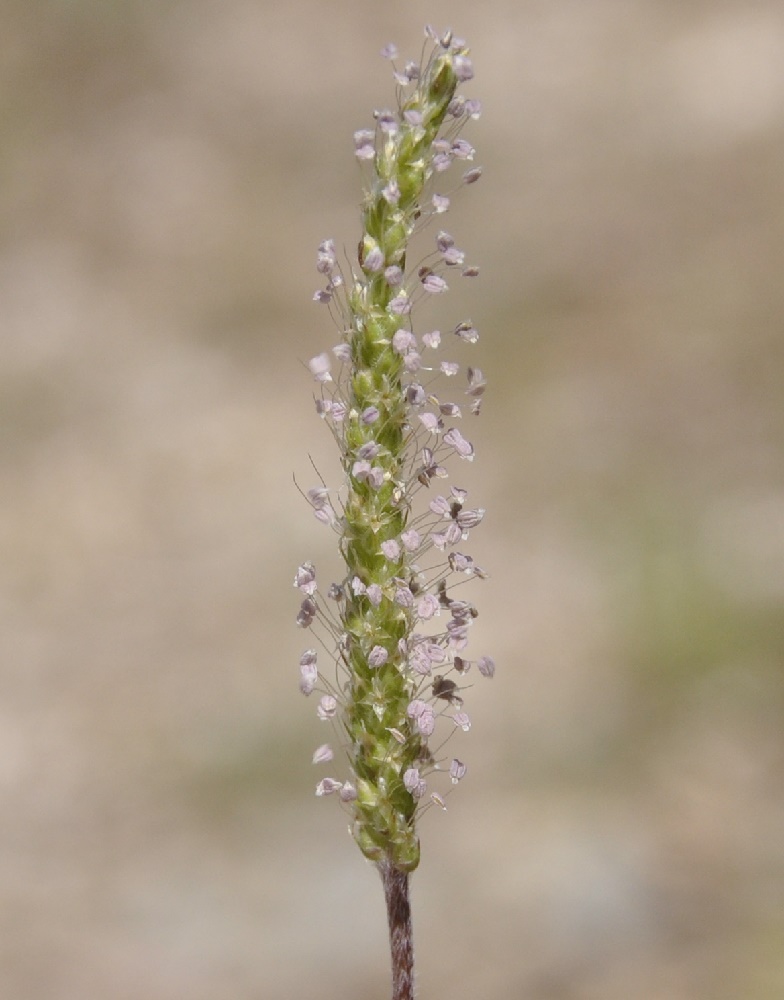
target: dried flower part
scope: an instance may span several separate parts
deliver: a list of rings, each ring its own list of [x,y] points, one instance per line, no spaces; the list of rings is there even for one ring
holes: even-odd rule
[[[418,302],[449,291],[444,274],[476,276],[450,233],[440,230],[428,260],[414,266],[407,258],[414,231],[450,210],[450,197],[430,190],[431,178],[441,181],[455,161],[472,161],[476,151],[458,132],[481,111],[479,103],[456,93],[474,75],[466,44],[448,32],[442,36],[427,28],[432,47],[421,63],[394,69],[400,104],[374,113],[375,127],[354,132],[354,150],[366,176],[357,264],[348,280],[340,268],[332,239],[318,247],[316,266],[327,285],[313,296],[337,318],[343,339],[331,353],[319,353],[308,364],[318,391],[316,410],[329,426],[339,447],[345,480],[339,493],[319,486],[306,494],[317,519],[338,531],[345,579],[319,591],[314,565],[304,562],[293,580],[303,599],[296,621],[337,651],[338,677],[334,686],[317,670],[315,650],[302,654],[300,687],[305,695],[319,689],[318,718],[341,726],[341,743],[348,743],[351,781],[323,778],[316,789],[319,797],[335,793],[353,813],[353,835],[367,858],[403,872],[414,870],[420,858],[415,823],[431,775],[446,771],[455,785],[467,771],[457,758],[442,767],[435,741],[440,719],[446,732],[470,729],[458,681],[470,664],[461,655],[477,610],[469,602],[454,599],[449,588],[472,577],[485,578],[469,556],[455,550],[483,520],[485,509],[465,507],[466,491],[456,488],[428,503],[417,503],[417,495],[448,475],[447,464],[474,460],[474,446],[453,423],[462,417],[460,405],[432,394],[433,373],[454,376],[460,369],[453,361],[428,362],[443,340],[438,330],[416,336],[411,318]],[[468,391],[476,413],[486,383],[479,369],[467,369]],[[454,331],[460,341],[474,345],[480,336],[471,321],[462,321]],[[495,670],[492,658],[481,657],[478,672],[489,678]],[[332,760],[332,750],[325,744],[314,753],[314,763]],[[474,167],[462,174],[462,184],[474,184],[482,170]],[[382,53],[394,62],[398,51],[391,43]],[[443,797],[433,791],[428,800],[443,806]]]

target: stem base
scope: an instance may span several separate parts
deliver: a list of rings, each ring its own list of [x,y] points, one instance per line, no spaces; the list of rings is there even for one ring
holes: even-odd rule
[[[411,913],[409,894],[409,874],[386,860],[378,864],[384,889],[388,920],[392,969],[392,1000],[414,1000],[413,953],[413,943]]]

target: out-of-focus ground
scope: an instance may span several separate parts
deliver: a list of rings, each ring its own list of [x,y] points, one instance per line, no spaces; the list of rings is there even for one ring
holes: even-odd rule
[[[268,1000],[388,996],[385,923],[378,881],[350,841],[335,801],[315,799],[311,751],[325,733],[298,692],[295,565],[311,557],[329,578],[333,540],[314,520],[291,483],[316,484],[307,453],[333,482],[338,471],[328,434],[313,413],[306,360],[336,340],[326,313],[311,302],[316,244],[328,235],[350,248],[358,236],[359,181],[350,135],[393,99],[390,69],[377,52],[390,39],[415,58],[425,19],[469,37],[486,115],[469,130],[486,175],[457,201],[447,224],[483,274],[421,314],[420,328],[473,318],[483,335],[473,354],[491,382],[484,413],[470,431],[479,455],[465,482],[488,513],[471,551],[494,574],[472,594],[480,609],[472,650],[496,656],[498,676],[467,693],[474,726],[458,745],[470,772],[447,812],[423,822],[424,861],[413,883],[421,997],[547,1000],[768,1000],[784,995],[784,14],[777,0],[367,3],[5,0],[0,19],[0,996],[9,1000]]]

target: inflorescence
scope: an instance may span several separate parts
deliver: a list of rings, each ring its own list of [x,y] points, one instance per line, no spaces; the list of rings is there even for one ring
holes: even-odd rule
[[[426,28],[427,47],[419,64],[410,62],[399,68],[397,48],[390,44],[381,53],[393,63],[398,108],[375,112],[375,127],[354,133],[354,150],[365,175],[362,239],[349,277],[341,266],[332,239],[319,245],[316,265],[326,282],[313,298],[327,306],[342,335],[338,345],[308,362],[317,387],[316,411],[330,428],[341,454],[345,482],[338,492],[321,485],[306,492],[316,518],[335,531],[347,574],[320,592],[314,566],[307,562],[298,567],[294,582],[303,597],[297,621],[335,665],[334,674],[318,668],[319,650],[309,647],[300,658],[300,691],[318,694],[317,716],[337,724],[339,743],[347,753],[351,774],[347,780],[325,777],[317,784],[317,796],[336,795],[353,814],[352,833],[366,857],[410,872],[419,862],[415,819],[432,804],[444,807],[445,794],[467,773],[463,761],[443,755],[445,745],[456,730],[469,731],[471,722],[462,705],[469,670],[491,678],[496,668],[489,655],[472,662],[465,656],[469,630],[477,614],[474,604],[454,594],[459,584],[488,575],[461,548],[485,516],[482,508],[468,506],[465,489],[441,487],[451,462],[473,461],[474,447],[457,426],[465,408],[478,415],[486,383],[480,368],[467,367],[464,404],[448,401],[434,392],[440,379],[454,380],[461,368],[454,361],[433,360],[443,340],[439,330],[415,334],[411,315],[419,300],[446,292],[453,274],[470,278],[478,274],[449,233],[439,228],[429,254],[413,268],[406,267],[410,239],[448,211],[454,189],[477,182],[482,169],[469,166],[447,194],[434,191],[434,184],[474,157],[474,149],[460,134],[465,124],[481,114],[481,104],[456,92],[474,73],[464,40]],[[480,336],[468,318],[454,326],[451,336],[472,345]],[[315,764],[333,761],[334,749],[325,743],[312,755]]]

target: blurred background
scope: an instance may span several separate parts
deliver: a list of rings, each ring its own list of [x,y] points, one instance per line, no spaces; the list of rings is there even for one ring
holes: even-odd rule
[[[246,0],[3,0],[0,28],[0,995],[11,1000],[268,1000],[389,996],[386,926],[379,882],[349,838],[335,801],[315,799],[311,751],[326,735],[296,688],[303,635],[294,627],[296,564],[312,558],[324,580],[339,573],[332,537],[317,524],[292,483],[316,485],[308,455],[334,484],[338,468],[328,432],[312,411],[312,382],[302,363],[336,341],[327,313],[314,304],[316,245],[327,236],[352,249],[359,235],[360,178],[350,136],[394,100],[390,66],[378,54],[388,40],[418,59],[426,20],[469,38],[484,116],[467,131],[485,176],[456,200],[447,225],[483,274],[416,316],[420,330],[472,317],[483,336],[471,355],[490,380],[483,417],[469,428],[479,457],[461,481],[488,513],[470,551],[493,575],[472,591],[480,610],[471,652],[495,656],[498,675],[467,693],[474,728],[452,745],[470,770],[448,810],[422,822],[423,862],[413,884],[421,997],[557,1000],[766,1000],[784,995],[784,280],[784,11],[778,0],[435,0],[431,4]]]

